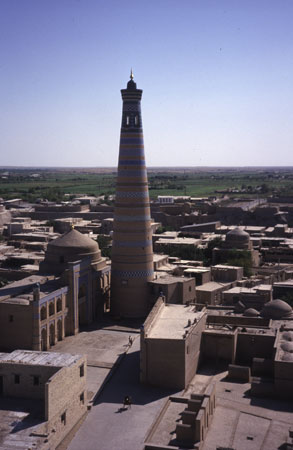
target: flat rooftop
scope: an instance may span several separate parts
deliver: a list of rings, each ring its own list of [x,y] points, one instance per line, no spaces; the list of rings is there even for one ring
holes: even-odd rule
[[[193,324],[204,316],[205,312],[198,312],[194,311],[194,306],[186,306],[173,304],[169,304],[163,306],[159,313],[156,319],[147,336],[147,338],[162,339],[182,339],[185,332],[190,327],[189,323]]]
[[[75,364],[83,355],[74,355],[67,353],[48,352],[38,351],[16,350],[10,353],[0,353],[0,364],[3,363],[23,364],[30,365],[61,367],[68,367]]]
[[[164,276],[158,277],[158,278],[151,281],[149,283],[162,285],[165,284],[176,283],[180,282],[180,283],[189,281],[191,279],[183,276],[182,277],[178,276],[175,276],[167,274],[162,275]],[[158,272],[158,276],[160,275]]]
[[[199,239],[183,237],[176,237],[172,238],[163,236],[157,240],[156,243],[169,245],[167,244],[176,245],[196,245],[200,243],[202,241]]]
[[[293,279],[289,279],[289,280],[278,282],[274,282],[273,286],[289,287],[293,287]]]
[[[154,253],[153,256],[153,260],[156,261],[154,262],[163,260],[170,257],[166,254],[162,254]]]
[[[268,292],[270,292],[272,289],[272,285],[257,285],[251,288],[239,286],[234,287],[226,291],[227,293],[232,294],[247,294],[251,293],[253,294],[259,291]]]
[[[196,287],[196,291],[204,291],[204,292],[208,291],[212,292],[212,291],[231,285],[230,283],[219,283],[211,281],[212,282],[205,283],[201,285]]]
[[[60,278],[56,278],[53,276],[48,276],[32,275],[21,280],[16,281],[7,285],[0,289],[0,302],[10,303],[29,304],[33,299],[33,289],[37,283],[40,285],[40,298],[44,297],[50,293],[62,287],[64,287],[61,282]]]
[[[205,273],[210,272],[210,267],[190,267],[192,268],[188,268],[184,270],[184,273]]]

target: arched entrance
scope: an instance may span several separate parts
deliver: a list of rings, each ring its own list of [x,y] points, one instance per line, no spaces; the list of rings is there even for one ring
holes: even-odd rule
[[[63,337],[62,334],[62,319],[60,319],[59,321],[58,319],[57,326],[57,337],[58,341],[61,341]]]
[[[42,328],[41,333],[41,349],[42,351],[46,351],[47,349],[47,330],[44,326],[44,328]]]
[[[87,303],[86,288],[85,284],[83,284],[79,287],[78,298],[78,303],[79,309],[78,307],[79,313],[79,326],[86,325],[87,323]]]
[[[49,337],[50,347],[55,345],[55,326],[53,322],[50,326],[49,331]]]
[[[47,311],[46,306],[42,306],[41,311],[41,320],[45,320],[47,317]]]

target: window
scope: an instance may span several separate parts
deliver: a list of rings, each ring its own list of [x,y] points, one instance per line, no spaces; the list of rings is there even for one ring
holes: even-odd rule
[[[84,364],[83,364],[79,367],[80,371],[80,377],[83,377],[84,375]]]
[[[64,257],[65,256],[60,256],[59,261],[60,263],[64,263],[65,262]]]
[[[138,125],[138,117],[136,114],[135,119],[135,125]]]
[[[44,305],[41,309],[41,320],[45,320],[47,316],[47,313],[46,308]]]
[[[14,320],[14,316],[13,315],[9,315],[9,322],[13,322]]]
[[[54,315],[55,309],[54,301],[53,303],[52,301],[49,305],[49,316],[50,316]]]
[[[83,405],[84,403],[84,393],[83,391],[80,395],[80,401]]]
[[[40,376],[33,376],[33,385],[36,386],[40,384]]]
[[[20,375],[16,374],[14,376],[14,383],[16,384],[20,384]]]
[[[66,425],[66,412],[64,412],[61,416],[61,423],[63,423],[63,425]]]
[[[126,126],[129,126],[130,122],[130,117],[128,116],[126,116]]]
[[[63,299],[59,298],[57,300],[57,312],[60,312],[62,309],[62,300]]]

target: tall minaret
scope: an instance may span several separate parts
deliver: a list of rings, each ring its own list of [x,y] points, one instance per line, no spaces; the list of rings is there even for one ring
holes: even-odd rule
[[[111,312],[116,316],[137,318],[146,316],[150,309],[149,297],[147,283],[153,279],[153,261],[152,238],[150,210],[147,174],[145,162],[142,124],[140,102],[142,95],[142,90],[138,89],[133,79],[133,74],[131,69],[130,79],[126,89],[121,90],[123,105],[116,193],[116,199],[114,217],[114,226],[112,254],[111,305]]]

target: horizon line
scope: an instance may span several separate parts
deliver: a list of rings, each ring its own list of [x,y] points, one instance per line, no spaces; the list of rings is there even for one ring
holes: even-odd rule
[[[147,170],[154,169],[183,169],[188,170],[200,168],[203,169],[214,168],[212,169],[219,168],[263,168],[268,169],[272,168],[287,169],[293,169],[293,164],[292,166],[284,165],[267,165],[269,166],[263,165],[238,165],[240,166],[232,165],[222,165],[224,166],[216,165],[215,166],[209,165],[203,166],[199,165],[193,166],[181,166],[178,165],[174,166],[147,166]],[[0,166],[0,170],[5,169],[66,169],[109,169],[117,171],[117,166],[47,166],[35,165],[37,166],[31,165],[4,165]]]

